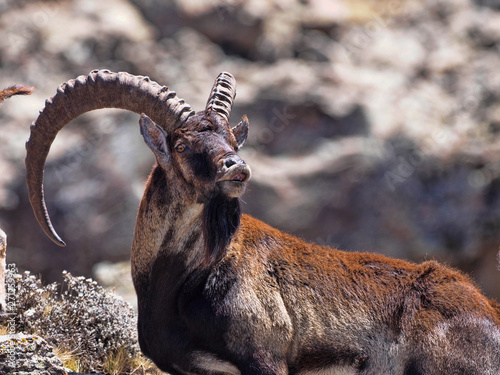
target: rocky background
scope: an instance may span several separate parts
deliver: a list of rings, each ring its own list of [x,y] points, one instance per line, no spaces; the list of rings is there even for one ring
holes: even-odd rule
[[[301,0],[179,0],[166,2],[158,0],[0,0],[0,87],[18,83],[37,87],[33,96],[13,98],[0,108],[0,225],[10,238],[7,262],[41,275],[48,282],[59,278],[63,269],[76,274],[123,282],[122,277],[111,277],[128,259],[138,203],[154,159],[139,135],[137,114],[105,109],[82,116],[62,131],[52,147],[45,174],[47,204],[55,226],[68,245],[64,250],[52,244],[39,229],[29,206],[24,180],[24,144],[29,135],[29,125],[59,84],[98,67],[145,75],[175,90],[197,110],[203,108],[216,74],[225,70],[234,74],[239,85],[232,121],[247,113],[251,123],[250,136],[242,154],[254,172],[244,203],[244,211],[286,231],[315,242],[350,250],[373,251],[411,260],[437,259],[470,273],[490,297],[500,298],[500,277],[496,258],[500,242],[500,2],[493,0]]]

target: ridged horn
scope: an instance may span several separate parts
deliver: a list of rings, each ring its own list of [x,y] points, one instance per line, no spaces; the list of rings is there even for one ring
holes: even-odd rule
[[[44,197],[43,180],[45,162],[51,145],[59,131],[73,119],[86,112],[102,108],[119,108],[129,110],[140,114],[145,113],[154,121],[168,132],[182,125],[194,112],[184,100],[178,98],[175,92],[143,76],[135,76],[125,72],[115,73],[105,70],[93,70],[88,76],[83,75],[60,85],[55,96],[46,101],[45,107],[31,126],[30,137],[26,144],[27,153],[26,160],[26,178],[30,202],[37,220],[48,237],[59,246],[65,246],[64,242],[59,236],[53,227],[47,210]]]
[[[236,94],[236,80],[230,73],[222,72],[217,78],[212,88],[211,93],[206,106],[206,111],[213,111],[224,117],[228,122],[229,120],[231,112],[232,104]]]

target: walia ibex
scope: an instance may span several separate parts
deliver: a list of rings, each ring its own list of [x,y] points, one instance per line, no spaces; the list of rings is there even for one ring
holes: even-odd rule
[[[157,163],[150,176],[139,208],[131,257],[133,278],[138,300],[138,330],[141,350],[163,370],[178,374],[500,374],[500,306],[483,295],[467,276],[433,261],[415,264],[374,254],[346,252],[303,242],[240,212],[239,200],[251,175],[250,167],[236,154],[247,138],[248,122],[246,116],[232,129],[228,123],[235,94],[235,79],[228,73],[220,74],[213,87],[205,110],[196,113],[172,92],[145,77],[99,70],[62,84],[32,126],[27,148],[27,182],[32,206],[42,228],[56,244],[65,245],[52,227],[45,205],[42,183],[45,160],[56,134],[72,119],[87,111],[107,107],[121,108],[141,113],[140,129],[146,143],[155,155]]]

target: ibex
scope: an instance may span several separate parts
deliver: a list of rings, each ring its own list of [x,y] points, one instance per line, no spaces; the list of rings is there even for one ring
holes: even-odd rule
[[[44,165],[51,144],[57,134],[68,122],[87,111],[107,107],[121,108],[141,113],[140,129],[146,143],[155,155],[157,163],[150,175],[139,207],[131,256],[133,279],[138,301],[138,328],[140,347],[162,370],[174,374],[406,374],[500,374],[500,305],[485,297],[467,276],[433,261],[417,264],[368,253],[354,253],[308,243],[272,228],[261,221],[241,213],[239,201],[251,176],[250,167],[236,154],[247,138],[248,121],[245,115],[236,127],[230,127],[229,120],[235,92],[235,79],[228,73],[219,74],[204,110],[196,113],[174,93],[145,77],[96,70],[61,85],[32,126],[27,148],[26,168],[30,200],[37,219],[48,236],[58,245],[65,246],[52,226],[46,209],[42,184]]]

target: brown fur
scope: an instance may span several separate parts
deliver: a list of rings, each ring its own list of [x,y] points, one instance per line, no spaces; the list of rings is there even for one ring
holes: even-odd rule
[[[0,91],[0,104],[5,100],[15,95],[29,95],[34,91],[34,87],[27,87],[20,85],[14,85]]]

